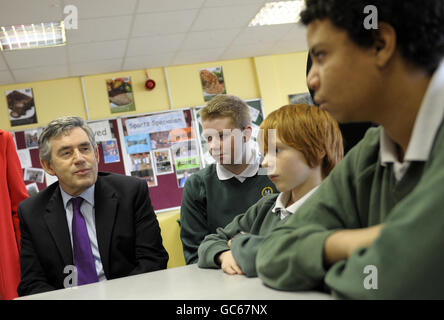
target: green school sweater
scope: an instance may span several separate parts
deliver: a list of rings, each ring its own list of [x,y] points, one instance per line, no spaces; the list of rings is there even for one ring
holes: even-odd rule
[[[325,283],[335,297],[359,299],[444,299],[444,190],[444,130],[441,124],[427,162],[412,162],[406,173],[398,183],[395,178],[392,163],[385,167],[380,165],[379,142],[380,128],[370,129],[364,138],[338,165],[310,198],[298,209],[298,214],[290,217],[285,224],[274,229],[264,240],[257,255],[258,276],[269,286],[284,290],[311,290]],[[358,249],[346,260],[338,262],[326,270],[323,261],[323,249],[326,238],[337,230],[369,227],[384,222],[381,234],[369,248]]]
[[[256,269],[256,257],[257,251],[265,235],[271,232],[272,228],[282,223],[289,217],[287,217],[281,221],[279,213],[271,212],[279,194],[272,194],[261,199],[244,213],[237,216],[224,228],[217,228],[216,233],[206,236],[199,247],[198,252],[199,259],[198,266],[204,268],[220,268],[220,266],[215,260],[216,256],[220,253],[231,249],[234,258],[246,276],[250,277],[257,276]],[[227,242],[232,238],[231,248],[227,246]]]
[[[195,173],[188,178],[184,188],[180,212],[181,229],[180,234],[182,242],[185,259],[187,264],[196,263],[198,259],[198,247],[206,235],[214,233],[218,227],[224,227],[238,215],[243,213],[265,195],[277,192],[275,186],[266,175],[256,175],[248,178],[242,183],[235,178],[224,180],[219,180],[216,170],[216,165],[212,164]]]

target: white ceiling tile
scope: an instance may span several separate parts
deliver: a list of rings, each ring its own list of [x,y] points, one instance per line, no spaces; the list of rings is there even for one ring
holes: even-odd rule
[[[306,51],[307,49],[307,45],[296,42],[282,41],[280,41],[275,43],[274,47],[270,50],[271,54],[279,54],[284,53],[295,52]]]
[[[104,60],[90,61],[79,63],[75,63],[70,65],[71,75],[74,76],[80,76],[94,74],[108,73],[112,72],[116,72],[120,71],[123,58],[119,59],[108,59]]]
[[[194,51],[180,51],[176,56],[172,64],[191,64],[203,62],[213,61],[220,60],[219,58],[223,52],[225,48],[216,48],[212,49],[205,49]]]
[[[140,1],[137,9],[137,13],[157,12],[166,11],[176,11],[190,9],[200,8],[205,1],[206,0],[161,0],[163,1],[155,0],[144,0]]]
[[[0,3],[1,10],[0,11],[0,24],[4,26],[45,22],[55,22],[63,20],[63,10],[58,0],[41,0],[37,1],[21,0],[16,0],[12,1],[2,0]]]
[[[132,20],[132,16],[121,16],[100,18],[83,20],[79,20],[77,29],[66,30],[67,42],[75,44],[76,43],[81,43],[101,41],[124,39],[128,37]]]
[[[247,27],[252,18],[255,16],[260,6],[256,5],[246,5],[244,6],[218,7],[219,8],[205,8],[201,10],[192,28],[192,31],[196,31],[216,29],[237,28]]]
[[[4,70],[8,69],[8,68],[5,62],[3,55],[0,52],[0,70]]]
[[[78,10],[78,16],[79,20],[84,19],[100,17],[104,17],[133,14],[135,10],[136,6],[137,0],[63,0],[65,5],[74,5]]]
[[[13,73],[17,82],[26,82],[44,80],[48,80],[52,79],[68,77],[68,71],[66,65],[60,65],[58,66],[51,66],[34,68],[26,69],[22,69],[12,70]]]
[[[231,59],[240,58],[253,57],[258,56],[269,55],[274,46],[274,42],[265,43],[251,44],[240,46],[232,46],[226,51],[224,53],[221,58],[224,59]]]
[[[29,68],[34,67],[54,65],[59,65],[66,64],[67,62],[66,46],[59,46],[57,47],[45,48],[31,49],[3,52],[6,61],[11,69]]]
[[[205,7],[213,7],[230,6],[234,6],[242,4],[255,4],[261,6],[266,2],[270,2],[270,0],[266,1],[267,0],[207,0],[205,3]]]
[[[253,44],[259,42],[270,42],[278,40],[293,27],[293,24],[286,24],[282,25],[265,26],[257,27],[248,27],[243,30],[234,41],[233,44],[235,45],[240,44],[238,45]]]
[[[200,49],[217,48],[224,47],[230,44],[235,38],[242,29],[238,28],[236,29],[214,30],[207,31],[191,32],[188,33],[183,45],[181,48],[183,50],[188,51]]]
[[[306,27],[305,27],[299,23],[295,25],[286,33],[283,36],[280,40],[284,40],[307,43],[306,42]]]
[[[69,45],[69,52],[70,62],[74,63],[94,60],[109,59],[121,58],[124,56],[126,45],[126,40],[113,40],[115,41],[98,42],[94,43],[80,44]]]
[[[0,71],[0,83],[1,85],[6,84],[14,83],[15,82],[10,72],[11,71],[4,70],[6,71]]]
[[[149,37],[135,38],[130,39],[127,52],[127,56],[131,56],[150,55],[160,53],[170,52],[178,50],[185,36],[185,32],[181,34],[177,34],[160,36]]]
[[[159,35],[187,32],[192,24],[197,14],[198,10],[184,10],[186,11],[172,12],[167,12],[140,14],[137,15],[135,20],[131,37],[135,37]]]
[[[128,70],[143,69],[155,67],[159,67],[171,65],[172,58],[174,57],[175,53],[171,52],[169,53],[165,53],[154,55],[139,56],[129,57],[126,58],[124,63],[123,70]]]

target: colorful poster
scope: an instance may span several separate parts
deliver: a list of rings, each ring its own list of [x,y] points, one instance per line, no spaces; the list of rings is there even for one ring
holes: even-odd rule
[[[171,144],[169,140],[169,131],[164,131],[160,132],[156,132],[150,133],[151,147],[152,150],[165,148],[169,148]]]
[[[124,77],[120,78],[115,78],[106,80],[106,84],[108,95],[111,111],[111,113],[118,113],[122,112],[135,111],[135,106],[133,96],[131,81],[130,77]]]
[[[114,139],[106,141],[102,141],[102,146],[104,158],[104,164],[109,163],[120,162],[120,157],[117,143],[118,142]]]
[[[188,140],[195,139],[194,131],[192,127],[185,127],[187,128],[182,128],[170,130],[169,135],[169,141],[174,142],[178,142]]]
[[[135,135],[125,136],[126,151],[127,149],[128,154],[132,154],[146,152],[151,151],[151,145],[150,138],[149,134],[137,134],[139,135]]]
[[[185,185],[187,179],[194,173],[200,170],[200,168],[191,168],[193,169],[188,169],[177,171],[176,172],[176,177],[178,185],[179,188],[183,188]]]
[[[215,95],[220,94],[226,94],[225,84],[223,74],[222,67],[216,67],[212,68],[208,68],[200,69],[200,78],[203,91],[204,101],[208,101],[212,99]]]
[[[174,129],[182,128],[187,127],[183,111],[178,111],[176,112],[171,112],[142,117],[138,117],[126,119],[125,124],[127,132],[126,136],[127,135],[131,135],[142,134],[157,132],[168,131]]]
[[[32,88],[27,88],[25,89],[7,90],[6,95],[11,126],[15,126],[29,124],[37,123],[36,107],[35,107]]]
[[[155,151],[154,150],[154,155],[156,166],[156,174],[159,175],[169,174],[174,172],[172,161],[171,153],[170,149],[159,149]]]
[[[148,187],[152,187],[157,186],[157,178],[154,172],[152,156],[151,152],[142,152],[144,153],[130,154],[129,155],[131,163],[131,173],[130,171],[131,176],[135,176],[147,180]]]

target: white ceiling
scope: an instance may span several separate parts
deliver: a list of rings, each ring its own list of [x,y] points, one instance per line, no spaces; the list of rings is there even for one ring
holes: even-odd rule
[[[1,52],[0,61],[0,84],[16,83],[111,72],[242,58],[301,51],[307,50],[305,38],[305,29],[298,24],[290,24],[249,28],[248,24],[265,2],[271,2],[263,0],[20,0],[0,0],[0,26],[34,23],[62,21],[67,15],[63,13],[65,5],[74,5],[78,10],[78,30],[66,30],[67,45],[58,47],[7,52]]]

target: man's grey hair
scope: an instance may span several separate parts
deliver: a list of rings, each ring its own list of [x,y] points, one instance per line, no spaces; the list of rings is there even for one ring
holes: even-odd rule
[[[51,138],[55,138],[61,135],[69,132],[73,129],[78,127],[84,130],[88,137],[94,149],[96,145],[94,134],[90,127],[86,123],[83,119],[79,117],[70,116],[68,117],[61,117],[51,121],[41,134],[38,141],[39,149],[39,155],[41,159],[49,162],[51,159],[51,146],[49,142]]]

